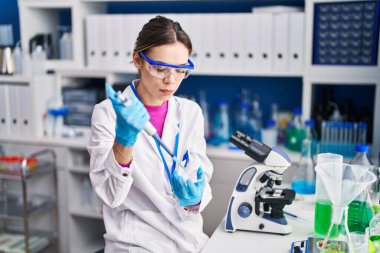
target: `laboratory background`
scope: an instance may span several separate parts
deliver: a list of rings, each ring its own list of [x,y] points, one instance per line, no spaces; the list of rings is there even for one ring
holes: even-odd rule
[[[380,252],[379,175],[380,139],[380,58],[379,46],[380,0],[249,0],[221,1],[55,0],[0,0],[0,252],[15,253],[57,252],[66,253],[97,252],[105,247],[102,204],[93,191],[89,176],[90,168],[88,146],[93,106],[106,98],[105,83],[109,84],[116,90],[123,90],[139,75],[131,62],[135,39],[143,25],[157,15],[162,15],[180,23],[192,41],[193,51],[190,57],[196,67],[174,95],[195,101],[202,109],[208,156],[215,168],[210,183],[213,198],[202,214],[204,221],[203,230],[210,238],[202,252]]]

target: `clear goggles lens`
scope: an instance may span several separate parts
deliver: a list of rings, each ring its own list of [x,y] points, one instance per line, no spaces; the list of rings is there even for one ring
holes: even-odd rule
[[[174,68],[161,66],[152,65],[146,61],[145,60],[147,70],[151,75],[156,77],[162,79],[169,77],[172,73],[176,80],[180,79],[184,79],[188,77],[190,75],[191,69],[178,68]]]

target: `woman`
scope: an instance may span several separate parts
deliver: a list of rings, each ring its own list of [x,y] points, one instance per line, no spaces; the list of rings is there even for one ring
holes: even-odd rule
[[[145,24],[136,41],[133,57],[134,66],[139,70],[140,80],[135,80],[123,92],[124,97],[129,97],[131,102],[128,107],[121,105],[115,94],[109,91],[109,98],[95,106],[92,118],[92,131],[89,146],[91,168],[90,177],[94,190],[103,202],[103,213],[106,230],[105,238],[106,244],[105,252],[199,252],[205,245],[208,238],[202,231],[203,221],[200,213],[210,201],[212,197],[209,182],[213,169],[212,165],[206,155],[206,147],[203,128],[204,121],[200,107],[194,102],[173,96],[184,78],[188,76],[193,66],[189,59],[192,49],[191,41],[178,23],[158,15]],[[171,148],[185,167],[197,175],[199,182],[184,181],[178,174],[171,157],[155,143],[154,139],[143,131],[149,119],[156,128],[164,143]]]

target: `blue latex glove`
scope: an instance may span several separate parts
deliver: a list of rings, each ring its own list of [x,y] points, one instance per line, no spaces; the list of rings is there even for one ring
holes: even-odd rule
[[[121,145],[129,147],[133,146],[136,142],[138,133],[145,128],[146,125],[150,118],[148,113],[143,104],[135,96],[129,97],[129,106],[124,106],[119,100],[116,92],[107,83],[106,88],[108,96],[111,101],[117,117],[116,120],[116,141],[120,143]]]
[[[176,170],[173,173],[171,179],[172,187],[173,191],[177,198],[179,202],[180,206],[190,206],[198,204],[202,198],[205,185],[205,178],[203,175],[203,171],[201,167],[199,167],[197,173],[198,182],[194,183],[190,180],[184,181],[182,177],[178,174]]]

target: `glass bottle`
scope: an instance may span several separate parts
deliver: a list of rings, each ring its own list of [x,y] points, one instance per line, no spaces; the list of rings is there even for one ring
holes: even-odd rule
[[[315,178],[314,163],[312,158],[311,149],[311,140],[305,139],[303,142],[303,147],[301,156],[297,171],[292,182],[292,188],[299,194],[315,194]]]
[[[374,211],[369,193],[369,188],[364,189],[364,191],[349,204],[348,215],[348,227],[351,232],[356,231],[366,232],[365,231],[374,215]],[[370,170],[372,165],[367,156],[369,149],[368,145],[356,145],[356,151],[357,153],[350,163],[354,165],[361,165]]]

